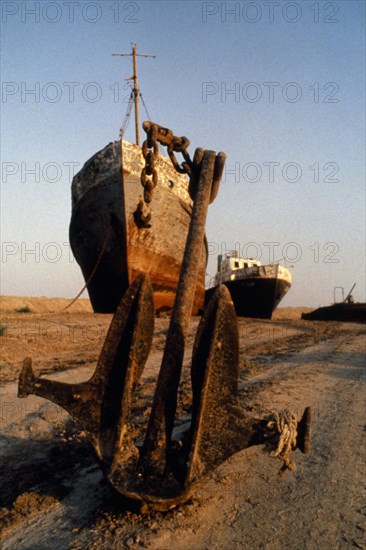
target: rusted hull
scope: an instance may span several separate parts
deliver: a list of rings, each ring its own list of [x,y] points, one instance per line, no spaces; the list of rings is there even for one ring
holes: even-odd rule
[[[291,286],[287,281],[275,278],[248,278],[241,280],[227,281],[224,283],[229,290],[235,307],[236,314],[241,317],[246,317],[270,319],[274,311]],[[215,289],[211,288],[206,291],[206,304],[215,290]]]
[[[73,182],[73,207],[70,228],[70,242],[73,253],[82,270],[94,311],[104,313],[114,312],[127,288],[140,273],[148,274],[154,291],[154,307],[157,312],[172,310],[191,212],[191,203],[185,199],[184,189],[178,192],[174,185],[182,187],[182,176],[169,171],[164,158],[161,165],[165,172],[163,182],[154,189],[151,206],[152,212],[151,227],[138,227],[134,220],[134,213],[141,198],[143,190],[138,176],[142,166],[142,161],[139,156],[130,157],[128,161],[135,164],[129,170],[128,162],[124,163],[123,178],[120,163],[120,146],[115,143],[108,146],[89,160]],[[193,314],[199,313],[204,305],[204,279],[207,256],[207,250],[203,243],[199,274],[194,301]],[[95,273],[90,277],[94,269]]]

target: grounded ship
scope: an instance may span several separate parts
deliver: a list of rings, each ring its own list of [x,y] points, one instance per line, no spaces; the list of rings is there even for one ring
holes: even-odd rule
[[[174,137],[171,131],[151,123],[144,123],[145,130],[149,128],[150,134],[141,149],[139,145],[138,98],[141,94],[138,87],[136,68],[136,46],[133,44],[132,53],[134,64],[134,87],[131,93],[131,99],[135,104],[136,146],[122,139],[123,130],[120,134],[120,140],[109,144],[89,159],[72,181],[72,212],[69,234],[72,251],[82,271],[94,311],[104,313],[114,312],[127,288],[140,273],[148,274],[154,290],[154,305],[157,312],[170,310],[173,306],[192,208],[192,202],[188,190],[188,179],[186,175],[177,171],[167,157],[158,154],[158,143],[169,146],[168,152],[174,163],[174,151],[186,153],[187,139]],[[207,255],[207,247],[203,242],[201,263],[194,302],[193,313],[197,313],[204,307],[204,284]],[[177,146],[173,150],[172,141]]]
[[[302,313],[302,319],[320,321],[336,321],[347,322],[366,323],[366,303],[354,302],[352,292],[356,285],[355,283],[348,294],[346,298],[344,298],[343,287],[336,287],[334,290],[334,301],[333,305],[320,307],[308,313]],[[341,288],[343,296],[343,300],[340,302],[336,302],[335,297],[335,291]]]
[[[274,311],[291,286],[292,277],[290,271],[285,267],[278,264],[274,264],[262,265],[261,262],[251,259],[238,257],[235,251],[227,254],[223,257],[219,254],[217,272],[212,286],[206,290],[206,302],[210,299],[216,287],[221,284],[225,284],[229,290],[238,316],[270,319]]]

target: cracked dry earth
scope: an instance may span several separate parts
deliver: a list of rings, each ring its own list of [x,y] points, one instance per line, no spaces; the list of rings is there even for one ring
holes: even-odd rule
[[[262,446],[253,446],[235,455],[203,480],[190,502],[166,513],[152,512],[140,515],[120,508],[111,489],[107,486],[85,438],[63,410],[48,402],[33,396],[21,400],[17,398],[17,380],[24,356],[33,356],[34,371],[59,380],[80,381],[87,379],[93,371],[112,316],[82,312],[54,315],[47,313],[3,313],[1,323],[7,327],[2,339],[1,376],[2,429],[1,444],[1,500],[0,525],[3,549],[115,549],[142,548],[168,550],[295,549],[324,550],[366,548],[365,449],[365,325],[301,321],[301,309],[288,308],[276,312],[272,321],[240,319],[240,402],[247,413],[260,417],[271,411],[289,407],[300,416],[307,405],[313,407],[312,454],[306,457],[297,450],[292,457],[298,468],[281,479],[278,475],[280,462],[264,453]],[[142,432],[147,420],[149,401],[160,363],[169,319],[156,319],[153,347],[138,389],[136,433]],[[182,385],[179,392],[179,414],[190,413],[189,356],[198,322],[196,317],[191,323]]]

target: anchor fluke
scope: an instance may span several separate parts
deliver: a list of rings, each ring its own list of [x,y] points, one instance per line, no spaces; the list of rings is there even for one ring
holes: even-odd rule
[[[48,399],[67,410],[81,428],[88,433],[98,456],[102,463],[110,465],[124,443],[123,438],[124,427],[127,422],[133,393],[149,353],[153,336],[154,322],[153,293],[148,278],[140,275],[129,288],[123,297],[114,315],[94,373],[88,381],[76,385],[33,376],[30,358],[25,359],[19,382],[18,396],[23,397],[32,394]]]

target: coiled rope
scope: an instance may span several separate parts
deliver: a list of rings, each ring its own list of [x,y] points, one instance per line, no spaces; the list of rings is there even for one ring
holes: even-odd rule
[[[279,412],[273,412],[269,415],[266,418],[268,434],[268,438],[266,443],[265,450],[269,452],[269,456],[283,460],[283,464],[278,473],[281,477],[286,474],[286,470],[294,471],[296,467],[295,463],[290,458],[291,452],[296,449],[297,431],[298,422],[296,414],[288,408],[286,408]]]

